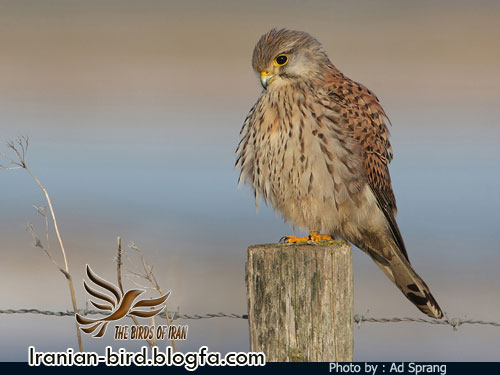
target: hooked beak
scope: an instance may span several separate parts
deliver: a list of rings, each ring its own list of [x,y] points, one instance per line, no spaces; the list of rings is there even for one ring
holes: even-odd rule
[[[260,77],[261,83],[264,89],[267,89],[267,86],[271,83],[274,78],[274,75],[271,73],[264,71],[263,71],[259,74],[261,75]]]

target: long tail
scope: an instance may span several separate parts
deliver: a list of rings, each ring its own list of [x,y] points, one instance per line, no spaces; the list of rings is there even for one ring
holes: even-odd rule
[[[435,299],[432,295],[429,288],[420,276],[414,270],[410,263],[396,246],[390,246],[389,253],[382,257],[378,252],[368,249],[367,252],[375,262],[382,270],[396,285],[403,293],[420,311],[433,318],[439,319],[443,318],[443,313]]]

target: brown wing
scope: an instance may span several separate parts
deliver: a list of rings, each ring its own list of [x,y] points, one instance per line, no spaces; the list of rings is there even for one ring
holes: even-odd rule
[[[364,86],[353,81],[338,73],[332,78],[328,92],[330,99],[340,106],[346,126],[352,137],[360,144],[366,174],[368,182],[387,220],[395,241],[408,261],[408,256],[404,243],[395,219],[397,212],[396,201],[392,188],[388,165],[393,158],[392,149],[389,140],[389,132],[385,120],[389,121],[376,96]]]

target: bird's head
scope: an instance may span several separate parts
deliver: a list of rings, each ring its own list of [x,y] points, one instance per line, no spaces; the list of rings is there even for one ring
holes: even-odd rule
[[[259,76],[263,87],[266,89],[272,84],[273,87],[278,87],[292,83],[298,80],[309,80],[321,77],[324,73],[331,63],[322,45],[314,38],[305,32],[285,29],[272,29],[261,37],[255,47],[253,52],[252,63],[253,68]]]

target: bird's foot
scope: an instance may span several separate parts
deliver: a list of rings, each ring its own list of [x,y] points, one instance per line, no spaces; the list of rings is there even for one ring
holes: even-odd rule
[[[314,242],[330,241],[334,239],[333,238],[331,235],[325,234],[320,234],[320,233],[315,231],[311,231],[309,237],[310,240]]]
[[[309,241],[309,237],[288,236],[287,236],[285,236],[281,238],[279,242],[282,243],[288,244],[291,243],[298,243],[305,242]]]
[[[310,241],[315,242],[329,241],[333,240],[332,236],[325,234],[320,234],[319,232],[315,231],[311,231],[309,235],[310,236],[305,237],[291,236],[285,236],[280,239],[280,242],[287,243],[295,243],[306,242]]]

